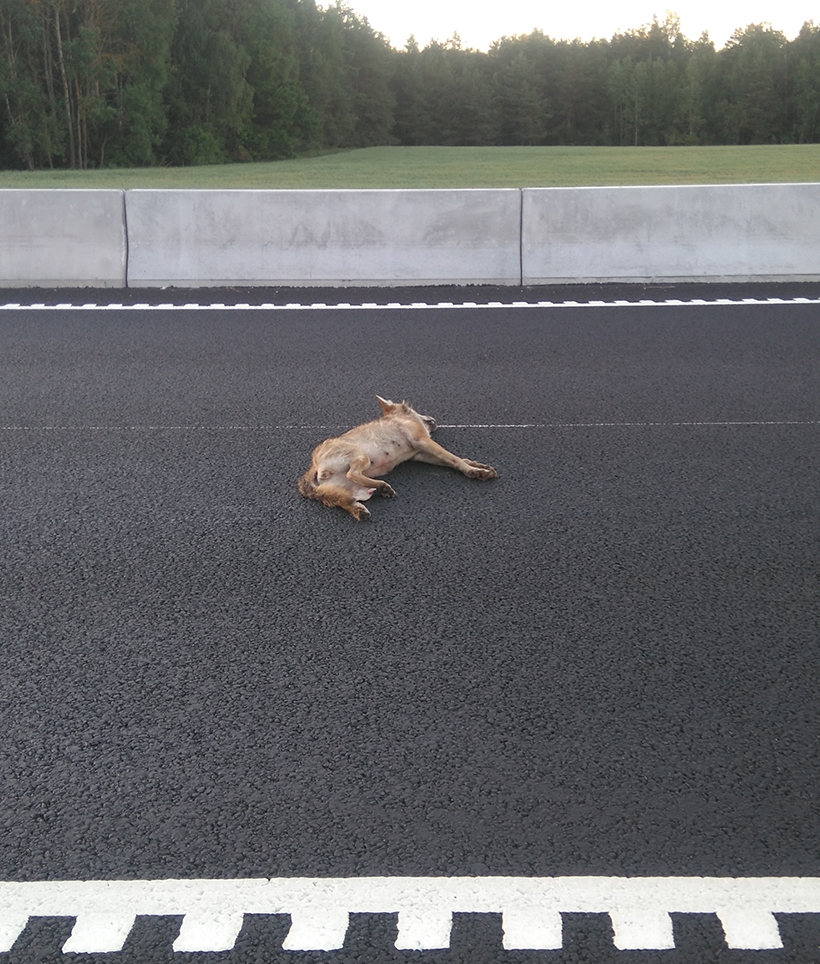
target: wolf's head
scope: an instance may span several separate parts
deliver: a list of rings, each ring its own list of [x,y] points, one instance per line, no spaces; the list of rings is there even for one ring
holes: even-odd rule
[[[412,417],[418,419],[425,427],[429,435],[435,431],[437,425],[435,419],[429,416],[421,414],[414,409],[404,400],[398,403],[383,398],[377,395],[377,399],[381,408],[383,417],[396,416]]]

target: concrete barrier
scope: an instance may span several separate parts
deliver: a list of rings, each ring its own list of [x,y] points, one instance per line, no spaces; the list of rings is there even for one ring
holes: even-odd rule
[[[520,192],[516,189],[497,190],[215,191],[134,190],[126,193],[129,246],[129,286],[282,285],[331,285],[520,284]]]
[[[541,284],[574,282],[779,281],[820,280],[820,183],[806,184],[473,190],[233,191],[0,190],[0,287],[279,285],[329,285]]]
[[[522,283],[541,284],[554,282],[820,280],[820,183],[706,186],[525,189],[522,196]]]
[[[117,190],[0,189],[0,287],[124,287],[126,283],[126,240],[123,191]]]

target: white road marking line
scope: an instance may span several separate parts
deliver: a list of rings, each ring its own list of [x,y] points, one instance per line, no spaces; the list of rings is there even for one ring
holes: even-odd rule
[[[0,904],[0,953],[6,952],[10,950],[17,938],[22,932],[28,922],[29,912],[19,912],[15,913],[11,912]]]
[[[186,913],[181,924],[179,935],[174,942],[173,949],[178,952],[225,951],[232,949],[244,922],[244,912],[228,910],[222,913],[206,911],[205,913]],[[68,950],[66,945],[63,950]]]
[[[283,943],[283,950],[335,950],[343,947],[349,921],[349,911],[321,906],[317,908],[296,908],[290,912],[291,920],[291,927]]]
[[[439,424],[438,428],[457,429],[530,429],[575,428],[646,427],[724,427],[755,426],[812,425],[818,425],[820,421],[785,420],[751,421],[736,420],[732,421],[694,421],[640,422],[566,422],[503,424],[462,423],[458,424]]]
[[[620,912],[610,912],[615,947],[622,950],[671,949],[675,947],[671,917],[664,910],[650,907],[630,907]]]
[[[77,953],[120,951],[137,916],[184,915],[175,951],[198,952],[231,950],[246,914],[289,914],[292,925],[282,947],[287,950],[332,950],[343,946],[351,913],[398,914],[397,948],[422,950],[449,947],[453,913],[501,913],[505,949],[557,949],[562,945],[561,913],[607,913],[610,917],[617,949],[668,949],[675,946],[670,914],[713,913],[721,920],[728,947],[758,950],[782,947],[776,914],[820,914],[820,878],[814,877],[399,877],[0,882],[0,953],[9,951],[31,916],[76,917],[76,925],[62,950]]]
[[[78,917],[70,936],[63,946],[63,952],[100,953],[113,952],[121,949],[134,924],[136,915],[132,913],[116,914],[91,912]]]
[[[509,429],[645,428],[736,427],[819,426],[820,420],[752,420],[702,421],[610,422],[559,422],[523,423],[439,423],[438,429],[480,429],[484,430]],[[42,426],[0,425],[0,432],[102,432],[163,431],[182,432],[187,431],[222,432],[343,431],[351,426],[340,424],[333,425],[311,424],[208,425],[204,424],[172,425],[145,424],[141,425],[48,425]]]
[[[726,908],[718,908],[716,912],[722,926],[728,947],[735,949],[777,949],[783,946],[776,918],[764,905],[756,907],[752,904],[741,909],[736,907]]]
[[[563,942],[563,926],[560,912],[539,907],[509,907],[504,910],[502,919],[503,937],[503,948],[510,950],[528,950],[561,949]]]
[[[436,906],[423,906],[400,910],[398,914],[396,948],[404,950],[421,950],[444,949],[449,948],[452,925],[452,911]]]
[[[0,304],[0,311],[183,311],[303,311],[362,311],[450,309],[497,309],[636,307],[669,307],[748,306],[815,305],[820,304],[820,298],[796,297],[795,298],[725,298],[684,300],[680,299],[651,300],[643,299],[632,301],[621,299],[609,301],[525,301],[479,303],[471,302],[422,302],[377,304],[373,303],[322,303],[252,304],[246,303],[227,305],[222,303],[154,304],[145,303],[127,304],[118,303],[102,304],[38,303],[30,304],[12,303]]]

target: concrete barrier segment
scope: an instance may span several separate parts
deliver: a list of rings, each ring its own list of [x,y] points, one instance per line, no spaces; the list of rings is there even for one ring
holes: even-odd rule
[[[524,285],[575,282],[811,281],[820,279],[820,183],[785,184],[524,189],[522,207],[522,278]]]
[[[520,241],[520,192],[516,189],[493,190],[221,191],[126,191],[129,245],[129,287],[232,285],[339,285],[521,284]]]
[[[1,189],[0,194],[0,287],[126,287],[127,242],[124,215],[124,192],[117,190],[37,189]]]
[[[325,190],[272,191],[244,190],[214,191],[135,190],[126,192],[129,250],[128,282],[131,287],[232,285],[373,286],[456,284],[520,284],[520,193],[519,189],[477,190]]]

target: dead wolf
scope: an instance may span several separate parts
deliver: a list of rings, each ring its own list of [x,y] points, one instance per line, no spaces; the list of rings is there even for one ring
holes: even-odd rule
[[[412,460],[454,468],[470,478],[487,481],[498,475],[492,466],[456,456],[431,439],[431,435],[437,426],[434,418],[417,413],[406,401],[396,403],[376,396],[382,410],[382,418],[355,427],[339,437],[326,439],[313,450],[310,469],[298,480],[299,493],[307,498],[316,500],[327,506],[339,506],[361,522],[371,515],[363,503],[377,491],[384,497],[393,497],[396,491],[381,478],[402,462]]]

